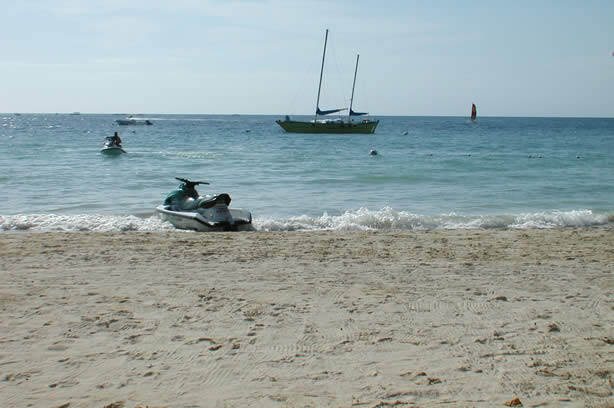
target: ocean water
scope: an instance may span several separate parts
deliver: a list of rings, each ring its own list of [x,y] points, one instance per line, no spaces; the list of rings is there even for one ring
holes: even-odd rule
[[[284,133],[274,121],[279,116],[219,115],[138,115],[153,122],[154,126],[118,126],[114,121],[126,115],[11,114],[0,114],[0,189],[4,193],[0,205],[0,232],[21,231],[171,231],[173,227],[158,217],[154,209],[178,183],[174,177],[208,181],[210,186],[199,186],[200,194],[229,192],[232,206],[251,210],[256,230],[364,230],[488,228],[542,228],[605,225],[614,219],[614,119],[584,118],[513,118],[481,117],[474,123],[463,117],[381,117],[375,135],[317,135]],[[128,154],[110,158],[99,153],[104,137],[118,130]],[[378,156],[369,155],[371,149],[377,150]]]

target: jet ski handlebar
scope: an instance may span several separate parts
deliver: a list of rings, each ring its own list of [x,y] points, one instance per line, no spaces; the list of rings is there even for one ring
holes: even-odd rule
[[[208,182],[200,181],[191,181],[183,178],[179,178],[177,177],[175,178],[185,184],[189,187],[193,187],[198,185],[201,184],[209,184]]]

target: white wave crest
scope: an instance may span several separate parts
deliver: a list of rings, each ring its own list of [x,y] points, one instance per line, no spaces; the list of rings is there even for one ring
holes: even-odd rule
[[[85,231],[100,232],[123,231],[163,231],[175,229],[170,223],[162,221],[158,216],[152,216],[148,218],[141,218],[131,215],[124,216],[108,215],[66,215],[44,214],[28,215],[0,216],[0,231],[19,231],[40,232],[63,231],[70,232]]]
[[[608,216],[605,214],[597,215],[589,210],[575,210],[566,212],[562,211],[543,212],[535,213],[522,214],[515,217],[515,222],[509,227],[516,228],[551,228],[564,226],[569,227],[580,227],[608,224]]]
[[[607,214],[595,214],[589,210],[557,211],[517,214],[471,216],[452,213],[437,216],[415,214],[403,211],[397,211],[389,207],[378,210],[370,210],[366,208],[344,212],[340,215],[330,215],[326,213],[319,217],[310,217],[306,215],[284,218],[262,217],[254,216],[254,226],[256,231],[301,231],[324,230],[351,231],[376,230],[419,230],[452,229],[507,228],[537,228],[582,227],[608,224],[609,218]],[[132,215],[77,215],[31,214],[26,215],[0,216],[0,231],[50,232],[55,231],[77,232],[82,231],[100,232],[145,231],[153,232],[175,230],[173,226],[156,215],[145,217],[139,217]]]
[[[347,211],[340,215],[332,216],[325,213],[319,217],[309,217],[305,215],[285,219],[263,218],[254,220],[256,230],[269,231],[323,230],[351,231],[356,230],[415,230],[450,229],[507,228],[537,228],[578,227],[608,224],[608,215],[595,214],[589,210],[558,211],[531,213],[516,215],[511,214],[475,216],[459,215],[453,213],[435,216],[415,214],[386,207],[375,211],[363,208],[353,211]]]

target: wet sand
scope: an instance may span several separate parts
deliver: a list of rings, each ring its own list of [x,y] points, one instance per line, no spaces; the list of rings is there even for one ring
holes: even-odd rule
[[[614,407],[614,228],[599,228],[539,230],[481,230],[366,232],[135,233],[24,233],[0,234],[0,407],[209,407],[215,406],[318,407],[495,407],[518,398],[525,407]]]

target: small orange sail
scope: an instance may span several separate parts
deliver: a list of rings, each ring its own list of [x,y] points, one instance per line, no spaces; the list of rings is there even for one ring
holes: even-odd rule
[[[476,120],[477,114],[476,104],[472,104],[471,118],[472,122],[474,120]]]

